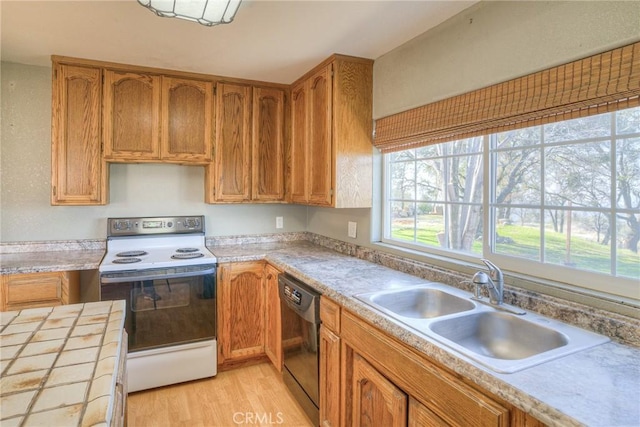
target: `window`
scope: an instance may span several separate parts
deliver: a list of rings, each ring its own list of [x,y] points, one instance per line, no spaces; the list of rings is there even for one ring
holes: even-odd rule
[[[620,111],[385,154],[384,242],[463,259],[485,257],[500,262],[505,268],[534,276],[555,279],[614,294],[638,298],[640,290],[640,107]]]

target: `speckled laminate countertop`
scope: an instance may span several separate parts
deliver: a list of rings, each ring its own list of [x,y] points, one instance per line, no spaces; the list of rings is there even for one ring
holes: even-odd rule
[[[344,255],[311,243],[302,241],[286,243],[251,244],[209,247],[220,263],[257,260],[265,259],[282,270],[291,273],[349,309],[424,354],[474,382],[487,391],[502,398],[546,424],[554,426],[640,426],[640,349],[614,341],[511,374],[499,374],[485,368],[426,337],[414,332],[351,297],[356,294],[373,290],[380,290],[425,283],[427,280],[360,259]],[[431,281],[441,281],[437,274]]]
[[[53,241],[6,243],[0,244],[0,275],[13,274],[97,269],[105,253],[106,245],[105,240],[76,240],[72,241]]]
[[[123,342],[124,318],[124,301],[101,302],[50,307],[0,313],[0,423],[3,427],[16,426],[110,426],[115,400],[114,395]]]
[[[22,252],[0,254],[0,275],[11,274],[82,270],[97,269],[105,253],[104,250],[58,250],[56,251]]]

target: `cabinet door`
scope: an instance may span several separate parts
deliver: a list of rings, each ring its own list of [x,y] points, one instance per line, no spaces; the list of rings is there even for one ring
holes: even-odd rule
[[[162,77],[162,151],[161,156],[163,160],[172,160],[191,163],[203,163],[211,160],[213,119],[212,110],[213,86],[211,82],[207,82],[169,77]]]
[[[60,64],[55,63],[53,71],[52,146],[52,182],[51,205],[101,205],[107,203],[108,166],[102,160],[100,127],[101,121],[101,84],[102,74],[101,69]]]
[[[292,88],[291,97],[291,121],[292,125],[290,155],[290,172],[291,200],[295,203],[308,203],[307,173],[308,175],[307,153],[308,123],[307,90],[307,84],[304,82]]]
[[[242,85],[219,83],[216,90],[216,129],[214,202],[240,202],[250,200],[251,156],[251,87]]]
[[[160,119],[160,97],[161,89],[159,76],[105,70],[104,87],[103,113],[104,151],[105,158],[109,160],[129,161],[158,160],[160,155],[159,145]]]
[[[447,427],[450,425],[444,421],[433,412],[416,400],[412,398],[409,399],[409,404],[408,427]]]
[[[327,328],[323,324],[320,329],[320,363],[319,367],[320,381],[320,423],[322,427],[336,427],[340,426],[340,338]]]
[[[261,201],[283,201],[284,195],[284,91],[280,89],[255,87],[253,91],[252,165],[252,200]]]
[[[265,313],[265,352],[267,356],[280,373],[282,369],[283,360],[282,351],[281,316],[280,300],[278,289],[278,278],[279,270],[267,263],[265,269],[265,284],[266,290]]]
[[[245,263],[233,263],[220,266],[219,297],[220,316],[219,321],[220,332],[219,336],[220,364],[264,355],[264,312],[265,290],[263,277],[264,263],[260,262],[249,262]]]
[[[408,397],[401,390],[388,380],[359,355],[354,353],[353,362],[352,398],[353,412],[353,426],[361,427],[366,426],[380,426],[399,427],[407,425],[407,413]]]
[[[314,205],[331,206],[332,202],[332,93],[331,65],[323,68],[310,78],[308,93],[309,120],[308,149],[308,173],[309,203]]]

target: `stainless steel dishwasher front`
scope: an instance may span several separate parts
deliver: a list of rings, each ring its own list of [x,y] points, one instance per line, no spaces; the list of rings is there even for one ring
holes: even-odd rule
[[[281,304],[282,330],[282,344],[284,359],[283,380],[314,425],[319,425],[319,338],[320,318],[319,313],[320,293],[291,276],[286,274],[280,274],[278,279]]]

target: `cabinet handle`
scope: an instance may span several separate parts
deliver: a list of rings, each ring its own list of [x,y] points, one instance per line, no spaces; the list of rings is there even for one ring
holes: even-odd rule
[[[267,279],[270,280],[274,277],[273,276],[272,274],[268,274]]]

